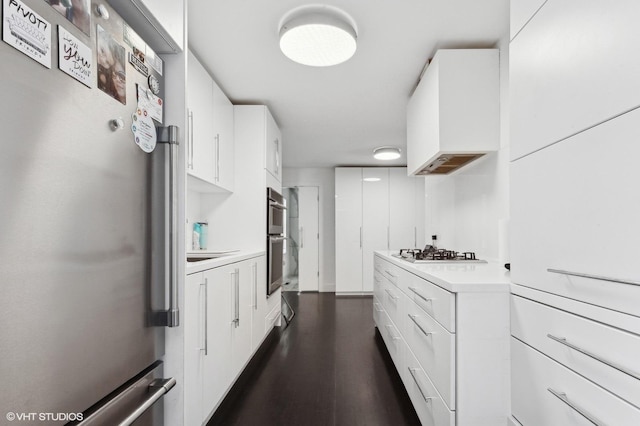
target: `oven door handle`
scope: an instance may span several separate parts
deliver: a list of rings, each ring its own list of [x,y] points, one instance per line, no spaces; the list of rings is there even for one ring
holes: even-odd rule
[[[286,237],[278,236],[270,236],[269,239],[272,242],[278,242],[282,241],[286,239]]]
[[[282,204],[272,200],[269,200],[269,205],[272,207],[282,210],[286,210],[286,206]]]

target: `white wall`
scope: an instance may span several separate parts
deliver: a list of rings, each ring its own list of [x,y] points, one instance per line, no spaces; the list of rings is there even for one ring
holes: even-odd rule
[[[334,169],[330,168],[283,168],[282,187],[309,186],[315,186],[319,187],[319,220],[320,244],[319,262],[320,274],[319,291],[324,292],[331,292],[335,291],[335,176]]]
[[[508,204],[509,182],[508,98],[508,35],[496,47],[500,49],[500,116],[501,129],[500,134],[500,151],[486,155],[452,175],[444,176],[425,176],[425,241],[429,243],[433,234],[437,234],[439,247],[461,251],[475,251],[479,258],[490,260],[508,261],[508,228],[509,208]]]

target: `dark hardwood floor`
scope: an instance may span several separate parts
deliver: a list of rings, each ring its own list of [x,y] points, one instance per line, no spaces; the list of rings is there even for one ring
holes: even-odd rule
[[[280,426],[381,425],[420,425],[419,421],[382,340],[373,323],[371,297],[337,297],[332,293],[298,293],[286,292],[285,296],[297,314],[286,329],[273,331],[208,424],[209,425],[276,425]]]

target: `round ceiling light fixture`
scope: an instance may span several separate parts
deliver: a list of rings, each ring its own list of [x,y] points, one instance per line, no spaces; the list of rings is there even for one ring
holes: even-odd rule
[[[288,13],[280,22],[280,48],[284,55],[295,62],[305,65],[319,67],[336,65],[346,61],[354,55],[357,47],[357,35],[355,23],[346,13],[337,8],[325,5],[309,5],[297,8]]]
[[[401,150],[399,148],[391,147],[382,147],[374,149],[373,153],[374,158],[378,160],[394,160],[400,158],[401,154]]]

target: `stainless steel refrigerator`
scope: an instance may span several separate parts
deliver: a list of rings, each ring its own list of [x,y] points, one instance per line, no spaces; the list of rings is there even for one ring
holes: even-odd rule
[[[152,100],[151,90],[162,100],[163,79],[157,59],[132,32],[126,32],[125,23],[106,2],[93,2],[89,11],[81,10],[80,1],[3,0],[2,26],[11,32],[0,44],[0,340],[0,424],[60,424],[73,423],[114,425],[145,412],[134,424],[162,424],[162,411],[155,402],[176,383],[161,376],[165,326],[177,326],[175,271],[175,197],[175,128],[159,129],[157,146],[146,153],[134,139],[132,129],[139,107],[138,89]],[[92,70],[91,78],[81,73],[74,76],[60,69],[59,49],[63,35],[80,53],[90,49],[91,61],[76,64]],[[100,34],[124,49],[125,60],[119,69],[99,66]],[[37,32],[46,23],[51,30],[47,48],[51,55],[50,68],[38,61],[48,40]],[[100,80],[99,71],[127,87],[124,98]],[[91,15],[89,27],[72,13],[80,10]]]

